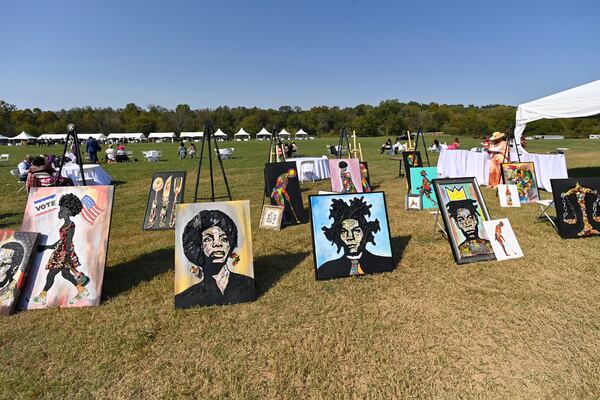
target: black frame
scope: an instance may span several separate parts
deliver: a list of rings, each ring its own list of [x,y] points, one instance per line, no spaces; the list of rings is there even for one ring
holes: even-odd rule
[[[331,197],[335,198],[344,197],[359,197],[379,195],[382,196],[385,209],[385,216],[388,229],[388,237],[391,253],[391,268],[385,271],[370,273],[364,275],[371,275],[380,273],[391,272],[395,269],[396,266],[392,242],[391,232],[387,209],[387,204],[384,191],[377,191],[375,192],[351,193],[319,194],[309,196],[309,210],[311,217],[311,236],[313,252],[313,261],[315,277],[316,280],[325,280],[342,278],[355,277],[351,275],[345,275],[337,277],[327,278],[319,278],[318,273],[318,269],[315,248],[314,221],[312,217],[312,204],[311,199],[314,197]]]
[[[176,228],[171,226],[162,227],[158,226],[159,222],[159,215],[158,215],[152,227],[148,227],[147,224],[151,210],[152,204],[152,195],[154,191],[152,187],[154,180],[158,177],[162,177],[164,182],[169,176],[173,178],[178,177],[182,177],[182,188],[177,199],[177,204],[180,204],[184,202],[184,195],[186,183],[186,171],[166,171],[164,172],[160,171],[158,172],[154,172],[150,184],[148,198],[143,221],[142,230],[150,231],[165,230],[173,230]],[[173,203],[175,199],[174,187],[171,187],[171,192],[169,195],[169,210],[167,210],[167,220],[170,221],[171,216],[174,211]],[[159,213],[162,206],[162,193],[159,199],[157,196],[157,212]]]
[[[536,184],[537,196],[538,199],[541,199],[539,189],[539,182],[537,181],[537,177],[535,167],[535,163],[531,161],[524,161],[522,162],[509,162],[501,164],[501,172],[502,182],[505,184],[515,184],[514,181],[507,181],[505,174],[505,165],[514,165],[531,164],[531,169],[533,173],[533,178]],[[520,205],[527,204],[535,204],[535,201],[529,201],[525,202]]]
[[[409,151],[406,151],[402,152],[402,156],[403,162],[405,169],[406,184],[408,189],[411,189],[410,174],[410,170],[413,166],[408,163],[408,155],[413,153],[416,157],[418,161],[419,165],[413,165],[416,167],[423,167],[423,165],[420,151],[412,150]]]
[[[578,234],[583,231],[584,226],[580,208],[576,201],[573,201],[573,196],[567,197],[571,207],[573,208],[574,216],[576,220],[575,224],[569,224],[564,221],[565,215],[565,211],[563,203],[562,193],[576,186],[577,183],[584,187],[597,191],[600,196],[600,177],[590,177],[586,178],[575,178],[551,179],[551,184],[555,209],[557,217],[556,225],[560,237],[566,239],[585,238],[599,236],[600,234],[582,235]],[[592,214],[592,203],[598,199],[598,197],[594,198],[595,194],[584,194],[585,209],[589,224],[596,230],[600,232],[600,222],[593,221]],[[600,214],[600,206],[596,211]]]
[[[295,161],[285,161],[287,162],[270,163],[266,163],[264,168],[265,190],[265,195],[269,200],[269,205],[276,205],[271,198],[271,193],[276,183],[278,176],[290,169],[296,170],[296,180],[291,180],[288,184],[288,194],[290,194],[291,200],[289,204],[290,210],[288,210],[287,203],[285,208],[281,226],[302,224],[309,221],[306,215],[300,186],[299,175]]]
[[[481,210],[484,216],[486,221],[491,220],[485,201],[482,195],[476,177],[463,177],[461,178],[441,178],[433,179],[432,182],[438,201],[438,205],[444,224],[448,239],[450,243],[454,259],[456,263],[461,265],[473,262],[496,260],[496,258],[493,252],[487,255],[479,255],[467,257],[460,257],[458,246],[451,233],[452,232],[449,214],[445,204],[442,205],[442,189],[439,185],[459,185],[472,184],[475,190],[477,196],[478,206]]]

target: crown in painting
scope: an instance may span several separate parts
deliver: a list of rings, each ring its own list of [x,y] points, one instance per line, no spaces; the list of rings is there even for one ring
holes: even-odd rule
[[[450,201],[455,201],[468,199],[465,192],[464,187],[461,186],[460,188],[455,187],[449,188],[445,188],[446,194],[447,194]]]

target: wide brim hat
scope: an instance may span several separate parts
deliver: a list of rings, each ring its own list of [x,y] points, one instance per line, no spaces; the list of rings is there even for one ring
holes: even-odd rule
[[[493,133],[490,139],[491,140],[493,141],[501,139],[507,136],[506,135],[506,134],[502,132],[498,132],[498,131]]]

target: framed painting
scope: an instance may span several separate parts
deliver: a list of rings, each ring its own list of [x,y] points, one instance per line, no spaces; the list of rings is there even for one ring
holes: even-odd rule
[[[17,306],[20,309],[39,309],[57,307],[74,307],[95,306],[100,303],[101,293],[107,254],[114,190],[114,186],[76,186],[72,187],[42,187],[32,188],[27,201],[21,230],[37,232],[41,234],[32,262],[29,275]]]
[[[411,186],[410,176],[411,178],[410,169],[414,167],[419,167],[423,166],[420,151],[405,151],[402,153],[402,157],[405,170],[407,186],[410,190]]]
[[[175,273],[174,300],[175,308],[187,308],[195,306],[205,306],[241,303],[255,300],[255,293],[253,259],[249,201],[234,201],[181,204],[177,206],[177,219],[175,231]]]
[[[338,193],[359,193],[363,191],[360,167],[358,159],[329,159],[329,165],[332,191]]]
[[[183,202],[186,176],[186,171],[178,171],[174,172],[155,172],[152,178],[143,225],[143,230],[159,230],[174,229],[176,221],[176,205]]]
[[[405,200],[405,209],[409,211],[418,211],[422,210],[421,196],[418,194],[410,194],[410,193],[406,195]]]
[[[367,193],[372,191],[371,186],[370,176],[368,166],[368,162],[360,161],[359,164],[360,169],[363,192]]]
[[[587,178],[550,179],[557,216],[557,226],[559,234],[563,238],[582,238],[600,235],[600,177],[591,177]]]
[[[513,184],[499,184],[497,187],[497,192],[501,208],[502,207],[521,207],[521,203],[519,194],[517,186]]]
[[[536,203],[536,201],[540,199],[534,163],[532,162],[512,162],[508,163],[502,163],[501,166],[503,181],[506,184],[513,184],[517,186],[520,203],[523,204]]]
[[[284,207],[278,206],[264,205],[261,216],[260,223],[259,227],[262,229],[279,230],[281,226],[282,219],[284,210]]]
[[[307,223],[307,217],[304,208],[296,166],[296,162],[280,162],[278,163],[269,163],[265,164],[265,168],[266,196],[269,197],[271,205],[284,207],[282,223],[285,225]]]
[[[32,254],[35,250],[39,234],[30,232],[17,232],[10,230],[0,230],[0,315],[10,315],[14,309],[24,284],[28,273]]]
[[[389,226],[384,193],[380,192],[357,194],[313,195],[309,197],[311,216],[313,247],[315,267],[315,275],[317,280],[392,271],[394,267]]]
[[[490,240],[495,256],[498,261],[502,261],[512,259],[523,257],[523,253],[520,247],[517,239],[507,218],[502,219],[492,220],[483,222],[486,233]]]
[[[482,222],[490,220],[489,214],[475,177],[467,178],[454,178],[434,179],[433,183],[437,198],[439,207],[456,263],[461,264],[495,259],[493,249]]]
[[[437,178],[438,173],[437,171],[437,167],[412,167],[410,170],[410,176],[411,186],[410,193],[418,195],[421,200],[421,205],[422,209],[427,209],[438,208],[437,198],[433,189],[432,180]]]

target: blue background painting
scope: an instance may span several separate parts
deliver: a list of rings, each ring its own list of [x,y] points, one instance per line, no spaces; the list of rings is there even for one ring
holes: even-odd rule
[[[433,186],[434,185],[430,182],[438,177],[437,167],[413,167],[410,169],[411,193],[415,194],[419,194],[420,190],[416,188],[421,187],[422,183],[421,171],[425,170],[431,185],[431,198],[437,201],[437,198]],[[438,208],[437,204],[430,200],[426,196],[422,196],[422,209]]]
[[[371,210],[371,216],[367,217],[367,221],[379,220],[381,230],[375,234],[375,246],[371,243],[367,244],[366,249],[370,252],[377,255],[390,257],[392,256],[391,245],[389,238],[389,227],[387,221],[387,212],[385,206],[383,193],[359,193],[357,194],[345,194],[310,196],[310,203],[312,226],[314,237],[314,250],[317,268],[326,262],[340,257],[344,253],[342,248],[338,254],[337,247],[326,238],[322,229],[323,226],[331,227],[333,220],[329,216],[332,199],[343,199],[347,204],[351,199],[363,197],[366,202],[372,205]]]

